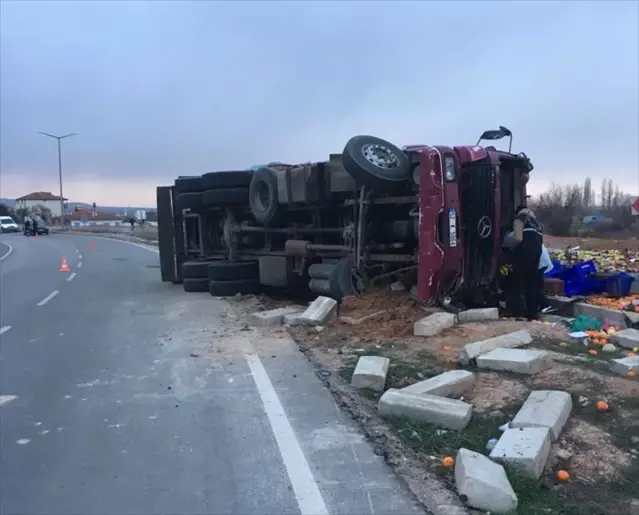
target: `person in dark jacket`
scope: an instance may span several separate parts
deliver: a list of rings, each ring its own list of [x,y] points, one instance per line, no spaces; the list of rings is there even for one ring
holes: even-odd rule
[[[513,315],[517,317],[525,316],[529,321],[538,318],[539,302],[539,265],[543,242],[542,226],[537,220],[534,212],[524,206],[520,206],[516,211],[517,215],[513,223],[513,235],[515,242],[513,253],[513,279],[516,291],[523,292],[523,303],[520,295],[513,295]]]

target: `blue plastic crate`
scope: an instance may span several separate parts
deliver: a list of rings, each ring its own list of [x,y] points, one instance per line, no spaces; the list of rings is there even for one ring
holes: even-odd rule
[[[620,297],[629,296],[632,284],[635,279],[632,275],[622,272],[613,277],[606,279],[605,290],[608,295],[614,297]]]
[[[587,281],[583,280],[575,279],[564,279],[564,295],[567,297],[586,295],[589,293],[590,286]]]
[[[553,278],[563,278],[565,271],[567,267],[563,265],[557,260],[552,260],[553,266],[552,270],[546,273],[544,277]]]
[[[570,279],[584,279],[588,277],[588,276],[597,272],[596,264],[595,264],[594,260],[589,260],[577,264],[570,267],[564,272],[565,276]]]

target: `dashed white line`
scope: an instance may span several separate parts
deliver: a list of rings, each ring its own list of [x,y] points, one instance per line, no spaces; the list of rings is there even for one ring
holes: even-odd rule
[[[37,306],[42,306],[46,304],[52,299],[59,294],[59,291],[58,290],[54,290],[54,291],[38,303]]]
[[[78,261],[78,264],[77,262],[76,268],[81,268],[83,264],[83,262],[82,261]]]
[[[1,242],[3,243],[3,245],[7,246],[9,250],[4,254],[5,255],[0,256],[0,261],[2,261],[10,255],[13,251],[13,247],[9,244],[5,242]]]
[[[68,282],[72,281],[76,276],[77,275],[74,271],[67,279]]]
[[[12,327],[13,326],[8,325],[6,326],[2,326],[0,329],[0,335],[1,335],[9,331]]]
[[[246,358],[259,394],[263,403],[264,410],[269,420],[295,495],[298,506],[302,515],[328,515],[328,510],[312,472],[278,396],[265,369],[259,357],[254,354],[248,354]]]

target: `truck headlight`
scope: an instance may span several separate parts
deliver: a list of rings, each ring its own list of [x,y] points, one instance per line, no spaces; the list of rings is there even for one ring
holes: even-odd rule
[[[444,162],[445,174],[445,178],[447,182],[451,182],[456,180],[456,173],[455,160],[453,156],[446,156]]]

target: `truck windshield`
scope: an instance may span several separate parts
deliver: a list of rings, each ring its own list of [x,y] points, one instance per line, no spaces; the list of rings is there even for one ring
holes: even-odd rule
[[[2,216],[4,217],[0,217],[0,225],[10,225],[15,224],[15,222],[12,218],[7,216]]]

